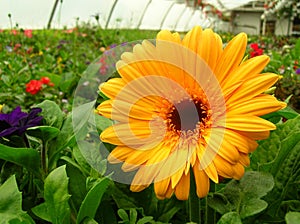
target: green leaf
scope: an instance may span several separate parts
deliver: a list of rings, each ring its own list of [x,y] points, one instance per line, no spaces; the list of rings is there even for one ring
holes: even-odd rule
[[[236,212],[230,212],[225,214],[224,214],[217,223],[218,224],[242,224],[241,218],[240,217],[238,213]]]
[[[245,173],[244,177],[240,181],[232,180],[225,186],[222,198],[218,195],[221,193],[214,194],[214,197],[209,197],[208,202],[209,206],[215,209],[220,212],[234,211],[238,212],[241,218],[245,218],[251,216],[265,210],[268,204],[260,198],[264,196],[273,188],[274,184],[273,178],[271,174],[254,171],[250,171]],[[228,207],[228,210],[225,208]]]
[[[297,117],[282,124],[278,124],[276,130],[271,133],[270,138],[261,142],[258,148],[252,155],[253,164],[251,166],[260,170],[269,172],[274,176],[275,186],[273,189],[265,198],[269,205],[267,213],[272,217],[281,216],[283,220],[283,214],[279,212],[281,204],[286,200],[290,200],[290,198],[285,198],[290,194],[294,198],[296,197],[294,190],[294,185],[300,181],[300,116]]]
[[[86,183],[86,178],[79,169],[73,166],[74,165],[67,164],[66,170],[69,178],[69,193],[71,194],[71,198],[70,199],[73,203],[78,213],[80,206],[86,195],[87,191],[85,181]]]
[[[97,224],[99,223],[94,220],[95,219],[89,218],[85,218],[82,222],[82,224]]]
[[[285,217],[286,224],[299,224],[300,216],[300,212],[288,212]]]
[[[146,216],[138,220],[137,224],[145,224],[150,223],[151,220],[152,222],[153,218],[152,216]]]
[[[101,132],[112,125],[113,123],[113,121],[103,116],[97,115],[95,115],[95,118],[96,126],[99,132]]]
[[[36,172],[38,172],[40,167],[40,157],[39,153],[35,149],[27,148],[15,148],[0,144],[0,159],[2,159],[16,164],[24,167],[31,171]]]
[[[59,224],[63,223],[66,224],[70,223],[70,208],[68,203],[70,196],[68,192],[68,178],[66,172],[66,166],[62,166],[57,168],[50,173],[45,180],[44,189],[44,196],[45,202],[42,204],[37,206],[32,209],[33,213],[39,217],[55,224]]]
[[[298,132],[300,132],[300,116],[297,117],[293,119],[291,119],[284,123],[275,125],[277,126],[276,131],[272,131],[268,139],[259,142],[259,145],[257,149],[251,155],[251,167],[256,170],[260,170],[268,172],[272,167],[278,155],[282,145],[283,140],[292,135]]]
[[[70,114],[64,121],[61,129],[58,135],[56,138],[51,140],[48,145],[49,165],[50,168],[55,168],[56,166],[57,160],[61,158],[61,156],[60,152],[68,147],[72,147],[76,143],[75,138],[73,131],[72,118]]]
[[[40,139],[44,142],[50,141],[51,140],[57,136],[60,132],[60,130],[54,127],[46,126],[35,126],[37,127],[32,127],[27,129],[27,133],[28,135],[33,136]]]
[[[63,122],[63,114],[61,110],[58,105],[54,102],[49,100],[46,100],[41,103],[36,105],[36,107],[42,108],[42,112],[40,114],[44,119],[45,120],[47,125],[50,126],[56,127],[56,128],[60,129]]]
[[[129,217],[127,213],[124,209],[118,209],[117,214],[118,212],[119,217],[123,220],[121,221],[128,222],[129,222]]]
[[[298,113],[290,107],[289,106],[285,108],[275,112],[262,116],[265,119],[269,120],[274,123],[276,123],[280,121],[282,117],[283,117],[287,119],[293,119],[300,115]]]
[[[130,219],[130,223],[135,224],[137,220],[137,212],[135,208],[130,208],[129,213]]]
[[[87,217],[94,218],[94,217],[99,206],[103,195],[105,192],[110,182],[111,181],[107,178],[102,178],[104,179],[99,180],[99,182],[94,185],[87,194],[81,205],[80,210],[79,210],[76,223],[79,224]]]
[[[75,143],[75,139],[73,130],[72,117],[70,113],[64,121],[61,129],[59,134],[53,143],[55,143],[55,145],[56,151],[58,151],[65,148],[66,147]]]
[[[13,223],[19,223],[30,224],[35,222],[32,219],[27,213],[22,210],[22,194],[23,193],[19,192],[15,177],[16,176],[12,176],[4,182],[0,187],[0,224]]]

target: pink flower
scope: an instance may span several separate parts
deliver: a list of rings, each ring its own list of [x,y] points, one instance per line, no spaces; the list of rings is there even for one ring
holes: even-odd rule
[[[16,43],[14,47],[14,51],[16,51],[20,48],[21,48],[22,45],[20,43]]]
[[[11,29],[11,33],[14,35],[17,35],[18,33],[18,31],[14,29],[12,31]]]
[[[30,82],[26,84],[26,92],[27,92],[33,95],[37,94],[42,88],[43,83],[39,80],[30,80]]]
[[[31,29],[27,29],[25,30],[24,31],[24,35],[29,38],[32,38],[32,30]]]

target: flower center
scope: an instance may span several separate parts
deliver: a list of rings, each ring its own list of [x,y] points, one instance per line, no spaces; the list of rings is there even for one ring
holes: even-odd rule
[[[169,113],[170,125],[172,127],[177,131],[192,131],[197,128],[197,124],[198,125],[207,118],[208,114],[207,113],[207,107],[199,100],[184,100],[174,105]]]

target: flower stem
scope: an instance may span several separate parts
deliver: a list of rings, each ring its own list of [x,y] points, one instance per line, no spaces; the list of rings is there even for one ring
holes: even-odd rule
[[[205,199],[205,224],[217,223],[216,222],[216,211],[210,207],[208,205],[208,196],[206,196]],[[210,183],[210,192],[215,192],[216,190],[216,186],[214,182],[212,180]]]
[[[26,148],[30,148],[30,143],[26,135],[24,133],[22,137],[24,143],[26,147]]]
[[[196,223],[200,224],[201,222],[201,202],[196,193],[196,188],[194,176],[192,172],[191,171],[190,186],[190,192],[188,202],[189,221],[192,223]]]
[[[42,144],[41,153],[41,165],[43,172],[43,173],[46,177],[47,171],[48,173],[47,162],[47,150],[46,143],[43,142]]]

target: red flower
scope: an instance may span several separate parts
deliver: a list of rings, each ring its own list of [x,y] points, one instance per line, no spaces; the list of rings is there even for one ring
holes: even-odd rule
[[[24,30],[24,35],[29,38],[32,38],[32,30],[28,29],[30,30]]]
[[[252,51],[250,51],[250,57],[252,58],[256,56],[262,55],[263,53],[263,49],[260,48],[257,43],[254,43],[250,44],[250,49],[251,47]]]
[[[46,77],[42,77],[40,80],[42,83],[47,85],[48,83],[49,85],[50,79],[51,78]]]
[[[43,81],[37,80],[30,80],[30,82],[26,84],[26,92],[27,92],[33,95],[37,94],[42,88],[43,83],[41,82]]]

